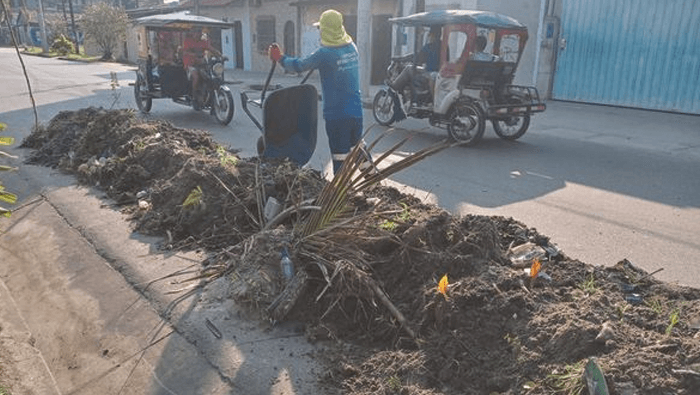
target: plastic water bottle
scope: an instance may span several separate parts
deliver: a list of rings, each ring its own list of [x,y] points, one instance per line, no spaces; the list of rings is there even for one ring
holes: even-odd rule
[[[293,262],[289,256],[288,251],[286,247],[284,247],[281,254],[281,259],[280,263],[281,271],[286,281],[290,281],[294,276],[294,266]]]

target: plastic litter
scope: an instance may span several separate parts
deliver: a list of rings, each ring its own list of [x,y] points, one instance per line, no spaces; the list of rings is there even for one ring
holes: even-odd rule
[[[290,281],[294,276],[294,266],[293,262],[289,256],[288,251],[285,246],[282,251],[281,256],[280,266],[282,274],[286,281]]]
[[[634,293],[630,294],[626,294],[625,299],[629,304],[636,305],[643,303],[643,299],[642,295]]]
[[[531,242],[527,242],[527,243],[511,248],[508,257],[515,268],[516,267],[530,267],[536,259],[544,259],[547,255],[547,251],[543,248]]]
[[[277,199],[273,197],[269,197],[265,205],[264,210],[264,214],[266,221],[270,221],[274,218],[280,213],[282,209],[282,205]]]

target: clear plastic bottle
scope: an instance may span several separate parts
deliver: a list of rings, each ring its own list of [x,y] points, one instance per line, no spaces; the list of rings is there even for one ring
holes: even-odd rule
[[[281,257],[280,266],[282,274],[286,281],[290,281],[294,276],[294,266],[293,262],[289,256],[288,252],[287,247],[284,247],[281,253]]]

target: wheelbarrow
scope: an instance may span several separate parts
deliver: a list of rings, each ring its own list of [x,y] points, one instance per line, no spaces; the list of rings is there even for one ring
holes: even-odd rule
[[[259,99],[254,99],[248,96],[252,91],[240,91],[243,110],[263,134],[257,141],[257,152],[260,157],[275,158],[288,158],[301,167],[309,161],[315,150],[317,138],[318,116],[318,93],[316,87],[305,83],[312,71],[309,72],[299,85],[271,90],[267,96],[270,81],[275,69],[276,64],[273,60],[272,66],[261,92]],[[262,123],[250,112],[249,105],[262,109]]]

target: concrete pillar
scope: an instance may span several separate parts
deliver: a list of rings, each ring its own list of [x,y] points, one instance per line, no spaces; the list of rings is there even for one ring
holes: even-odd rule
[[[364,102],[370,100],[371,49],[371,40],[372,0],[357,0],[357,45],[360,56],[360,87]]]

